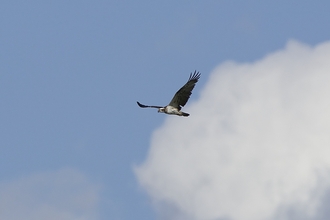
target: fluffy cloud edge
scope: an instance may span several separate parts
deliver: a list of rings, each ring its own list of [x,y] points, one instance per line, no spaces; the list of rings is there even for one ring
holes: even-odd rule
[[[275,128],[274,132],[282,139],[286,132],[279,130],[284,126],[278,123],[288,123],[284,127],[289,130],[297,126],[297,131],[289,133],[294,136],[284,140],[292,144],[300,134],[306,134],[298,127],[302,124],[312,125],[317,130],[320,126],[313,123],[319,119],[315,106],[326,109],[330,109],[329,102],[322,103],[325,94],[330,93],[325,84],[330,81],[324,69],[330,70],[327,60],[330,56],[330,43],[326,42],[313,47],[291,40],[284,49],[274,52],[255,62],[241,64],[230,61],[222,64],[213,71],[198,100],[191,102],[187,109],[194,118],[188,122],[179,120],[173,117],[166,120],[163,126],[155,131],[152,137],[151,146],[147,159],[142,165],[134,168],[137,177],[141,185],[155,202],[161,204],[167,203],[179,212],[186,213],[190,219],[202,219],[206,217],[210,219],[229,216],[234,219],[241,219],[240,215],[235,215],[234,207],[228,207],[227,211],[218,212],[205,216],[209,208],[204,206],[204,211],[200,211],[202,204],[193,200],[211,195],[194,193],[194,189],[203,190],[196,187],[204,181],[214,181],[212,174],[214,167],[220,166],[218,160],[236,160],[231,162],[221,162],[221,166],[227,166],[228,170],[223,170],[221,174],[229,178],[242,178],[236,175],[232,177],[230,172],[236,172],[228,166],[240,164],[239,159],[250,161],[243,154],[248,154],[247,150],[241,147],[242,152],[234,156],[232,151],[228,147],[234,146],[237,140],[230,138],[223,142],[221,151],[225,156],[207,146],[215,146],[211,139],[215,137],[214,130],[221,131],[220,137],[234,136],[243,132],[245,126],[236,122],[242,120],[249,125],[253,124],[252,129],[259,131],[265,126],[261,120],[257,123],[249,121],[248,116],[256,117],[253,111],[260,111],[260,117]],[[329,186],[329,164],[325,162],[329,151],[323,148],[325,144],[330,142],[324,133],[320,135],[316,132],[308,136],[306,141],[311,143],[318,137],[322,143],[320,147],[316,146],[314,150],[324,152],[320,154],[315,154],[307,147],[303,145],[305,153],[301,154],[287,176],[278,176],[278,181],[284,181],[286,188],[276,192],[284,195],[278,196],[273,196],[272,201],[264,204],[261,202],[265,192],[258,191],[260,197],[259,204],[264,209],[264,214],[260,213],[255,216],[247,210],[243,211],[256,219],[270,218],[270,213],[274,215],[293,206],[300,206],[307,216],[313,216],[320,205],[320,197]],[[296,175],[299,180],[306,180],[303,171],[313,175],[312,179],[300,186],[303,190],[298,189],[295,182],[285,182],[285,178]],[[280,156],[297,153],[294,149],[289,150],[281,149],[277,151],[271,151],[267,157],[274,161],[273,154]],[[251,158],[261,161],[261,165],[266,165],[270,169],[277,169],[282,173],[286,167],[273,164],[265,164],[256,154],[251,154]],[[202,117],[202,108],[207,110],[209,115],[216,115],[222,124],[218,125],[212,117]],[[321,124],[321,129],[330,130],[326,124],[330,121],[328,116]],[[194,165],[201,163],[205,159],[209,164],[201,168]],[[242,139],[247,135],[257,135],[252,131],[236,137]],[[284,197],[296,197],[291,201],[282,202]],[[268,115],[262,115],[265,110],[275,120],[267,120]],[[199,145],[204,147],[206,152],[200,152],[196,149]],[[224,187],[219,195],[232,196],[236,194],[226,195]],[[173,128],[186,128],[180,130],[180,137],[174,133],[178,130]],[[274,142],[276,148],[276,137],[271,137],[268,141]],[[236,181],[227,182],[227,187],[231,187]],[[252,197],[246,192],[248,188],[239,193]],[[274,131],[266,129],[265,135],[269,135]],[[285,164],[290,165],[289,158],[285,156]],[[271,183],[277,180],[275,179],[262,179]],[[260,148],[252,148],[256,152],[264,150]],[[246,201],[236,200],[247,205]],[[250,179],[245,176],[241,181]],[[193,172],[200,172],[198,177]],[[270,88],[266,88],[263,84],[267,84]],[[301,106],[307,108],[300,111]],[[250,187],[258,187],[258,183]],[[318,176],[323,180],[317,181]],[[206,206],[213,206],[208,202]],[[261,102],[266,106],[260,106]],[[306,121],[300,121],[302,117]],[[225,110],[220,108],[226,106]],[[271,101],[266,98],[271,97]],[[319,191],[315,192],[316,187]],[[286,194],[287,189],[290,193]]]

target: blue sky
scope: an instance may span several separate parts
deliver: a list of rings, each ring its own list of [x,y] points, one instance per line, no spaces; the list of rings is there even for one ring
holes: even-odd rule
[[[46,188],[42,193],[27,187],[30,196],[36,199],[35,208],[47,202],[56,208],[62,202],[53,202],[53,192],[64,188],[69,192],[80,184],[84,186],[75,196],[95,194],[95,204],[88,206],[92,213],[90,219],[156,219],[158,215],[147,194],[138,183],[133,167],[144,163],[148,153],[152,134],[156,128],[160,127],[168,116],[158,113],[154,110],[137,108],[136,100],[146,104],[166,105],[176,91],[187,79],[190,73],[196,69],[203,74],[195,89],[191,100],[197,100],[211,73],[220,64],[229,60],[241,63],[253,62],[284,48],[290,39],[312,46],[328,41],[330,37],[330,17],[329,13],[330,5],[329,1],[288,1],[168,1],[164,2],[142,1],[58,1],[54,2],[34,1],[2,1],[0,9],[0,59],[1,99],[0,184],[4,193],[8,187],[23,184],[26,180]],[[68,179],[69,185],[59,184],[40,183],[39,176],[51,179]],[[14,201],[6,216],[17,212]],[[80,216],[73,203],[67,206],[72,208],[74,215]],[[68,199],[64,195],[56,199],[60,201]]]

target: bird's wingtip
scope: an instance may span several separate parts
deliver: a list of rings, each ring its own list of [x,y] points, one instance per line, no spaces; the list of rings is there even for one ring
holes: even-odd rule
[[[147,107],[143,105],[137,101],[138,106],[142,108]]]

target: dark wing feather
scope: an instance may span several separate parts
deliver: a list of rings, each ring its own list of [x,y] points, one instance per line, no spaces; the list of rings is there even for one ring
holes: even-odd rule
[[[179,110],[186,104],[192,93],[192,91],[198,81],[200,77],[200,73],[196,71],[193,73],[191,73],[189,78],[187,82],[182,88],[178,90],[174,96],[169,104],[171,106],[178,108]]]
[[[163,108],[160,106],[150,106],[144,105],[138,102],[136,103],[140,106],[138,107],[145,108]]]

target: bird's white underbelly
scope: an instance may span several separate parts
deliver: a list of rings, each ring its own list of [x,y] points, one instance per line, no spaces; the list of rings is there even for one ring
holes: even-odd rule
[[[177,114],[175,115],[179,114],[179,112],[177,108],[170,106],[166,106],[165,109],[165,113],[170,114]]]

